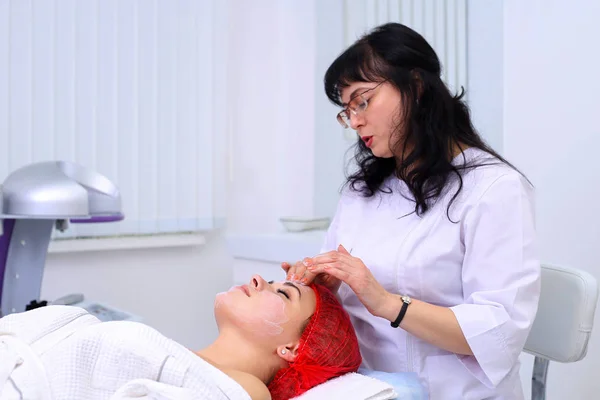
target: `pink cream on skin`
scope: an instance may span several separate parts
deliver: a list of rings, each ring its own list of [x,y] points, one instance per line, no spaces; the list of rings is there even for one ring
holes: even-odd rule
[[[275,293],[270,291],[255,291],[249,288],[252,293],[252,297],[244,298],[236,296],[234,292],[239,291],[246,295],[239,287],[233,287],[227,292],[222,292],[216,295],[215,308],[226,307],[234,319],[250,331],[260,335],[276,336],[282,333],[284,328],[281,326],[289,320],[285,312],[285,302],[281,295]]]

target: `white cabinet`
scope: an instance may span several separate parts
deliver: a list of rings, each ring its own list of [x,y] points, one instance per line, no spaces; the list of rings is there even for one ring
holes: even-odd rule
[[[267,281],[271,280],[280,281],[285,279],[285,274],[281,268],[281,263],[286,261],[291,263],[319,253],[325,238],[326,231],[309,231],[298,233],[253,234],[231,234],[227,236],[227,243],[230,254],[234,257],[233,276],[233,284],[237,285],[248,283],[253,274],[259,274]]]

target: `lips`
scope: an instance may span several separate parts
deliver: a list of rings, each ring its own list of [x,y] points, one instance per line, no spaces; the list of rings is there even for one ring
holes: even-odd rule
[[[243,285],[238,288],[245,293],[249,298],[250,296],[250,294],[249,289],[247,285]]]
[[[372,144],[373,140],[373,136],[362,136],[361,138],[365,144],[366,146],[370,148]]]

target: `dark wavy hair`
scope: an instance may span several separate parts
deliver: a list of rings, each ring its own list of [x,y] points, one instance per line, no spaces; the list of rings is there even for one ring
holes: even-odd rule
[[[417,216],[426,213],[455,178],[459,186],[448,204],[447,213],[449,219],[450,207],[462,189],[463,183],[461,172],[480,166],[503,162],[515,168],[487,145],[477,133],[472,123],[467,105],[463,102],[464,87],[458,95],[453,95],[441,79],[441,64],[435,51],[421,35],[404,25],[397,23],[387,23],[376,28],[358,40],[341,54],[326,71],[324,82],[326,95],[335,105],[342,106],[341,93],[343,89],[356,82],[388,82],[396,87],[401,94],[402,106],[390,145],[395,157],[389,158],[375,157],[360,138],[355,145],[355,159],[359,170],[347,176],[346,185],[368,197],[387,190],[381,186],[392,173],[405,182],[413,196]],[[484,160],[478,160],[468,163],[463,156],[463,164],[452,164],[453,152],[457,147],[462,150],[466,147],[478,148],[494,156]]]

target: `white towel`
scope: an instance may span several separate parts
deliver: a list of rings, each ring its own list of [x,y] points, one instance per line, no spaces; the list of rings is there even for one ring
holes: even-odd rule
[[[146,379],[137,379],[129,382],[120,388],[109,400],[126,400],[130,399],[147,400],[196,400],[197,398],[192,390],[185,388],[178,387]]]
[[[392,386],[380,380],[356,373],[349,373],[330,380],[309,390],[303,394],[293,399],[302,400],[321,400],[325,399],[332,400],[389,400],[397,398],[397,394]]]
[[[73,399],[102,400],[135,398],[142,399],[187,399],[191,397],[196,400],[222,400],[231,399],[250,400],[249,396],[237,382],[184,347],[146,325],[127,321],[101,322],[81,308],[59,305],[52,305],[21,313],[11,314],[0,319],[0,400],[11,400],[17,398],[41,400],[45,398],[37,393],[45,393],[54,400],[69,400]]]

